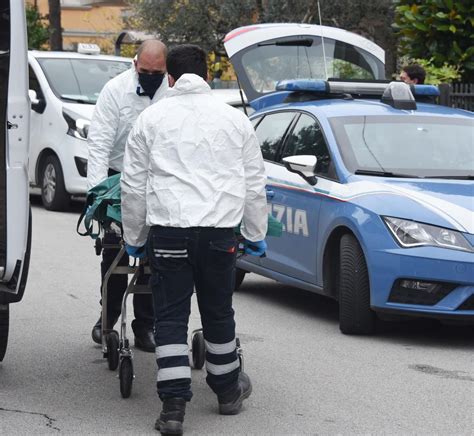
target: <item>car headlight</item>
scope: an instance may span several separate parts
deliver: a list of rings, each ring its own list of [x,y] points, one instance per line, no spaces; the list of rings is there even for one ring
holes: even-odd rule
[[[474,251],[472,246],[460,232],[444,228],[409,220],[384,216],[383,219],[395,239],[402,247],[407,248],[423,246],[433,246],[472,252]]]
[[[88,133],[90,124],[90,121],[85,119],[74,113],[69,111],[63,110],[63,116],[67,123],[68,129],[67,134],[81,140],[87,140]]]

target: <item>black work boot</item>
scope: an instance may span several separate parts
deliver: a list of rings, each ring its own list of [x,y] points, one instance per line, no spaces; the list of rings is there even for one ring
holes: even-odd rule
[[[134,332],[135,338],[135,347],[143,351],[148,352],[155,352],[156,348],[154,336],[154,332],[153,328],[146,328],[142,327],[138,328],[132,322],[132,328]]]
[[[102,315],[101,315],[96,323],[93,328],[91,333],[92,339],[94,342],[100,345],[102,344]],[[112,329],[113,327],[116,323],[118,319],[118,317],[114,317],[110,326],[109,329]]]
[[[182,398],[170,398],[164,400],[161,413],[155,424],[155,429],[161,432],[162,435],[183,435],[183,423],[185,412],[186,400]]]
[[[240,371],[239,375],[237,387],[233,388],[224,394],[218,395],[219,409],[219,413],[222,415],[235,415],[240,413],[242,406],[242,402],[249,397],[252,391],[252,385],[250,379],[246,373]]]

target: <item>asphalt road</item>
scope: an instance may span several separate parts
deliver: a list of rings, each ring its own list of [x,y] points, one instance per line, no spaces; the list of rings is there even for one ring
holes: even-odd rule
[[[474,332],[466,327],[443,326],[430,322],[381,324],[379,335],[372,337],[348,337],[338,333],[337,304],[326,299],[250,274],[235,297],[237,328],[244,350],[246,370],[253,380],[254,390],[241,415],[226,418],[217,414],[216,399],[206,385],[204,371],[193,371],[194,398],[187,408],[185,434],[225,435],[334,434],[440,434],[472,435],[474,410]],[[75,227],[80,204],[68,213],[54,213],[43,210],[37,202],[33,207],[33,246],[29,279],[24,301],[11,306],[11,330],[9,348],[0,369],[0,434],[156,434],[153,425],[160,408],[155,389],[156,368],[153,355],[137,351],[134,360],[136,375],[131,398],[121,399],[116,373],[110,372],[98,346],[91,342],[90,331],[98,316],[99,259],[94,253],[91,239],[76,236]],[[195,304],[190,328],[199,328],[199,317]]]

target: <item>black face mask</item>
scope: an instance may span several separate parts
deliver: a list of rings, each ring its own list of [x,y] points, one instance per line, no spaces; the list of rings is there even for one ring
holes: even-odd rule
[[[138,73],[139,79],[139,83],[143,90],[145,94],[152,98],[157,90],[161,85],[163,81],[165,74],[163,73],[154,73],[152,74]]]

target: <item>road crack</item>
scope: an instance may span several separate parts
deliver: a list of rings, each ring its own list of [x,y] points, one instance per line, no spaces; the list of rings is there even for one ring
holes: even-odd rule
[[[53,424],[56,422],[56,419],[50,417],[46,414],[38,412],[24,411],[23,410],[11,409],[0,407],[0,412],[4,412],[19,413],[33,415],[41,416],[47,420],[46,424],[46,428],[47,427],[53,430],[60,432],[60,429]]]
[[[454,371],[446,370],[432,366],[423,364],[415,364],[413,365],[409,365],[409,368],[414,370],[420,372],[431,375],[434,375],[443,378],[449,379],[453,379],[467,381],[474,381],[474,378],[468,375],[463,371]]]

